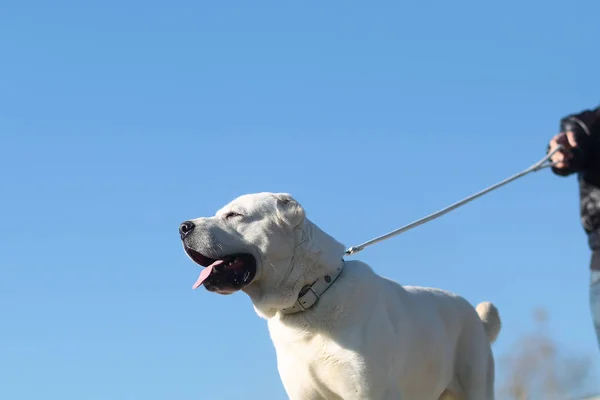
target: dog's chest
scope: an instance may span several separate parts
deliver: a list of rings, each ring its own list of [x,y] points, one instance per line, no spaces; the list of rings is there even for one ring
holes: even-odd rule
[[[351,394],[356,394],[362,385],[363,368],[364,364],[357,353],[343,347],[326,334],[313,334],[287,328],[281,329],[270,327],[271,335],[277,354],[278,369],[286,390],[302,394],[301,398],[310,398],[309,394],[312,389],[317,393],[328,398],[347,398]]]

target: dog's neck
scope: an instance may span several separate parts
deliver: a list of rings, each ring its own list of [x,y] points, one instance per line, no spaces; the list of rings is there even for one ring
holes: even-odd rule
[[[280,312],[285,315],[289,314],[293,314],[304,311],[314,306],[325,292],[332,286],[343,271],[344,262],[343,259],[340,265],[333,274],[327,274],[319,278],[310,285],[305,285],[300,292],[296,301],[292,307],[281,309]]]
[[[285,315],[299,313],[314,307],[325,293],[336,281],[343,272],[345,261],[340,258],[338,263],[334,265],[313,265],[309,267],[304,263],[293,260],[291,262],[298,262],[296,269],[309,269],[312,273],[308,276],[293,282],[283,290],[272,290],[269,285],[265,285],[265,282],[258,282],[242,290],[251,298],[255,310],[261,318],[270,319],[279,313]]]
[[[306,218],[296,229],[296,250],[290,258],[283,260],[263,260],[263,267],[269,263],[281,272],[286,269],[287,273],[284,277],[273,275],[271,280],[269,275],[265,276],[244,290],[250,297],[259,316],[268,319],[279,313],[289,314],[299,312],[314,306],[325,292],[335,281],[342,272],[344,264],[343,258],[345,247]]]

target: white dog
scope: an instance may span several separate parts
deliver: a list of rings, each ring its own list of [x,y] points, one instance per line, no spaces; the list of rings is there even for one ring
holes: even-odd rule
[[[241,196],[217,212],[214,217],[193,219],[180,225],[180,232],[185,251],[192,260],[204,267],[194,288],[202,285],[210,291],[228,295],[241,289],[249,295],[258,314],[268,320],[269,331],[276,350],[278,369],[287,394],[292,400],[364,400],[437,400],[441,399],[490,400],[494,398],[494,363],[490,345],[500,331],[500,320],[496,309],[490,302],[481,303],[476,310],[464,299],[451,293],[435,289],[403,286],[379,276],[364,262],[343,260],[345,248],[307,219],[303,208],[288,194],[261,193]]]

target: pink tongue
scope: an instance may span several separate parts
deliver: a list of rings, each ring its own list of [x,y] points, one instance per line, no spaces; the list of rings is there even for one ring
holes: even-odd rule
[[[199,277],[196,282],[193,286],[193,289],[196,289],[201,286],[204,281],[210,276],[214,267],[220,265],[224,263],[224,260],[218,260],[214,262],[214,263],[207,267],[203,269],[199,276]]]

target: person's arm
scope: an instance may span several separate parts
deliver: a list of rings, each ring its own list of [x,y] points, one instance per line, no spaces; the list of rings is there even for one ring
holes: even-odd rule
[[[583,172],[587,170],[598,163],[597,156],[600,152],[600,107],[592,109],[569,115],[561,119],[560,124],[560,133],[550,141],[549,152],[561,144],[562,150],[553,155],[552,160],[555,164],[552,169],[555,174],[562,176],[566,176],[576,173]]]

